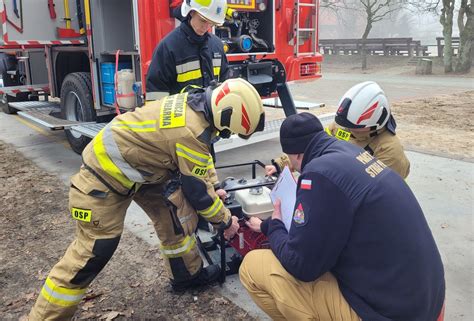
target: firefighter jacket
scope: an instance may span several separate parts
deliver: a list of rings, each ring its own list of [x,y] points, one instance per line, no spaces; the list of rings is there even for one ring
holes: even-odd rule
[[[348,141],[368,151],[371,155],[376,157],[405,179],[409,175],[410,169],[410,163],[404,152],[403,148],[397,136],[384,128],[372,134],[368,133],[363,136],[356,136],[338,127],[334,122],[325,128],[326,133],[341,140]],[[272,160],[272,164],[277,168],[277,172],[279,172],[286,166],[290,166],[290,163],[286,155],[279,156],[279,158]]]
[[[116,117],[89,143],[82,154],[84,166],[93,173],[114,192],[124,195],[131,195],[142,184],[164,184],[179,174],[183,194],[198,213],[210,222],[216,224],[224,223],[222,227],[230,223],[230,215],[215,191],[216,176],[212,158],[210,154],[211,142],[217,133],[204,112],[193,109],[191,106],[205,106],[205,93],[184,93],[167,97],[159,101],[149,102],[143,107]]]
[[[189,19],[182,23],[159,43],[154,52],[152,60],[147,74],[146,89],[147,93],[154,92],[164,92],[172,94],[178,93],[187,87],[208,87],[213,79],[222,83],[226,78],[228,67],[228,62],[223,47],[222,41],[216,36],[209,32],[202,36],[198,36],[189,24]]]
[[[404,152],[403,148],[398,137],[385,128],[384,128],[376,132],[376,134],[372,136],[358,137],[351,134],[350,142],[364,149],[383,162],[393,170],[399,174],[402,178],[406,178],[409,174],[410,170],[410,163]]]
[[[262,232],[268,236],[271,249],[282,265],[292,275],[303,282],[313,282],[328,271],[336,277],[343,296],[361,319],[373,321],[406,320],[436,320],[442,308],[445,295],[444,269],[439,252],[422,210],[411,190],[401,177],[366,151],[320,132],[315,134],[304,152],[301,175],[298,180],[296,200],[289,232],[282,221],[277,219],[264,221],[261,226]]]

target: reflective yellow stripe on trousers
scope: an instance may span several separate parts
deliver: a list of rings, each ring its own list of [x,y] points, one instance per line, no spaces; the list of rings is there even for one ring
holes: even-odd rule
[[[217,197],[211,206],[204,210],[198,210],[197,212],[202,216],[207,219],[214,217],[221,209],[223,205],[223,204],[220,198],[218,197]]]
[[[206,167],[209,165],[210,155],[207,155],[193,150],[179,143],[176,143],[176,155],[180,157],[182,157],[192,162],[193,163],[202,167]]]
[[[186,253],[190,252],[191,249],[195,247],[196,243],[196,239],[194,234],[190,236],[186,236],[184,240],[178,244],[169,246],[162,245],[160,248],[163,255],[169,258],[173,258],[180,257],[186,254]]]
[[[48,302],[65,307],[73,306],[78,304],[81,300],[87,289],[69,289],[62,287],[56,285],[51,279],[47,278],[43,287],[41,291],[41,294]]]
[[[118,181],[125,187],[131,189],[135,183],[142,183],[145,181],[142,175],[137,170],[133,168],[124,160],[114,139],[111,127],[111,123],[100,131],[98,135],[94,138],[93,145],[94,152],[99,163],[103,170]]]

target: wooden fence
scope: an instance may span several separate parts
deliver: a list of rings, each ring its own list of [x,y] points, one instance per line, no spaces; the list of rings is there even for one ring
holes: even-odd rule
[[[334,55],[347,55],[360,54],[365,43],[365,49],[368,54],[375,55],[382,55],[387,56],[391,55],[404,56],[428,56],[428,46],[421,45],[421,42],[412,38],[369,38],[364,41],[361,39],[319,39],[319,47],[322,53]]]

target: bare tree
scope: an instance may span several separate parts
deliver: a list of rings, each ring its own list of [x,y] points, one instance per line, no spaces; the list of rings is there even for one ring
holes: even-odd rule
[[[455,0],[442,0],[442,6],[440,18],[440,22],[443,27],[444,46],[443,51],[443,58],[445,74],[453,71],[453,62],[452,39],[453,19],[453,15],[455,4]]]
[[[344,0],[344,9],[360,12],[364,17],[366,23],[364,31],[361,37],[362,43],[361,55],[362,59],[362,69],[367,69],[367,60],[366,41],[372,29],[374,24],[387,18],[391,15],[390,14],[401,9],[406,2],[403,0]]]
[[[400,10],[402,1],[398,0],[359,0],[363,7],[366,15],[366,26],[363,34],[361,39],[367,39],[370,32],[372,30],[373,24],[386,18],[393,12]]]
[[[471,67],[472,61],[472,57],[474,33],[474,9],[472,5],[472,0],[468,4],[468,0],[461,0],[461,4],[458,15],[458,24],[460,35],[460,42],[457,61],[455,69],[456,72],[463,73],[469,72]],[[466,19],[464,23],[464,15]]]

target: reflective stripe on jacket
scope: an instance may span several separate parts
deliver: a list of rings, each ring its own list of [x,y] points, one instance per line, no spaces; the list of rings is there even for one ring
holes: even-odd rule
[[[207,219],[213,223],[228,222],[229,212],[223,205],[214,189],[216,179],[213,161],[209,151],[211,147],[207,141],[201,138],[204,132],[208,132],[210,125],[206,120],[203,113],[194,110],[187,105],[188,93],[166,97],[160,101],[148,102],[145,106],[118,116],[103,129],[99,133],[85,149],[82,155],[84,164],[116,191],[127,196],[136,184],[160,184],[166,182],[177,170],[181,173],[183,192],[192,206]],[[202,96],[204,100],[204,94],[196,94]]]
[[[208,33],[203,36],[197,36],[187,22],[183,22],[179,27],[174,30],[164,39],[159,43],[154,52],[152,60],[147,74],[146,89],[147,93],[154,92],[166,92],[172,94],[178,93],[187,86],[192,85],[203,87],[207,87],[213,79],[221,82],[225,80],[227,76],[228,64],[221,40],[213,34]]]

